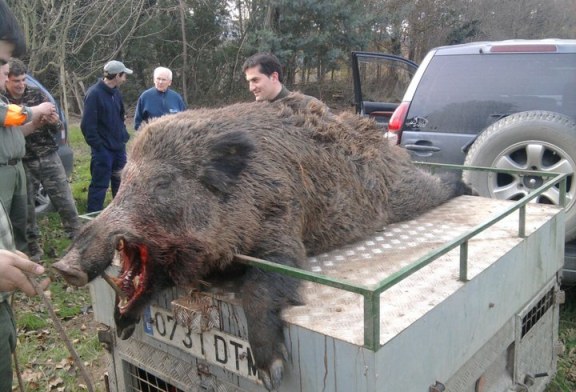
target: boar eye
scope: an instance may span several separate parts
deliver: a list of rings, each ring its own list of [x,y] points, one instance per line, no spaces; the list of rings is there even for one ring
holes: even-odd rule
[[[172,180],[171,178],[163,178],[165,179],[160,179],[153,184],[152,189],[156,192],[163,192],[171,188]]]

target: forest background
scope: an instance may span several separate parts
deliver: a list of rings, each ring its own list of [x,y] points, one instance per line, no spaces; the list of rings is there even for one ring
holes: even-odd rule
[[[218,106],[251,99],[241,68],[246,57],[258,51],[271,51],[277,55],[285,67],[285,82],[288,87],[340,105],[351,105],[353,98],[350,56],[352,50],[378,51],[401,55],[419,63],[428,50],[436,46],[482,40],[552,38],[574,38],[576,34],[576,0],[272,0],[7,0],[25,30],[29,49],[25,59],[31,71],[59,100],[67,116],[82,114],[84,91],[102,75],[103,64],[112,59],[122,60],[134,73],[122,88],[125,104],[132,110],[140,93],[151,86],[153,68],[162,65],[173,69],[174,77],[172,88],[181,93],[190,107]]]

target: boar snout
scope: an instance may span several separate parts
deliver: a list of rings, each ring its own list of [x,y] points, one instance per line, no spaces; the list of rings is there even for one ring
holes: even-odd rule
[[[51,266],[58,271],[68,283],[78,287],[86,285],[88,282],[88,276],[86,272],[82,271],[79,265],[69,263],[64,260],[60,260]]]

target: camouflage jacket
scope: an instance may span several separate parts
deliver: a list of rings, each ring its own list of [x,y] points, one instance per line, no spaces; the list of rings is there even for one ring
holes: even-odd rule
[[[57,140],[58,134],[61,130],[62,124],[47,124],[37,129],[25,138],[26,142],[26,153],[23,159],[25,160],[36,159],[44,156],[50,153],[57,151],[58,147]],[[38,105],[44,102],[49,102],[48,98],[40,90],[26,86],[24,93],[20,99],[13,98],[7,90],[6,95],[10,103],[30,107]]]

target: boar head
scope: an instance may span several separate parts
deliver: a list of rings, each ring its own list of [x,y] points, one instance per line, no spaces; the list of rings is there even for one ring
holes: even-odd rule
[[[225,266],[231,261],[239,239],[227,235],[225,225],[226,205],[242,173],[248,165],[254,146],[249,137],[244,132],[225,132],[210,140],[204,140],[204,149],[200,140],[187,139],[180,135],[166,135],[160,143],[148,139],[145,134],[138,138],[123,173],[118,193],[109,206],[97,217],[82,229],[64,257],[53,265],[69,284],[81,286],[101,275],[117,256],[120,260],[120,277],[107,279],[114,287],[117,297],[114,315],[119,336],[124,339],[130,337],[143,310],[155,293],[175,285],[188,285],[196,283],[212,271]]]

